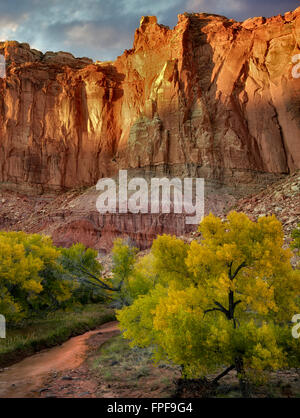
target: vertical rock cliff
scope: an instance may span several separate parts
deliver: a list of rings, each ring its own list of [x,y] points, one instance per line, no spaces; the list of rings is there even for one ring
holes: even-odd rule
[[[94,185],[100,177],[116,174],[119,168],[125,168],[182,175],[197,175],[224,184],[248,184],[272,179],[300,168],[300,79],[292,77],[293,56],[300,53],[300,8],[281,16],[267,19],[259,17],[241,23],[221,16],[202,14],[180,14],[174,30],[158,24],[155,17],[143,17],[135,34],[134,45],[114,62],[93,62],[86,58],[76,59],[69,53],[42,53],[17,42],[0,42],[0,54],[5,54],[7,77],[0,80],[0,182],[6,187],[38,192],[75,188]]]

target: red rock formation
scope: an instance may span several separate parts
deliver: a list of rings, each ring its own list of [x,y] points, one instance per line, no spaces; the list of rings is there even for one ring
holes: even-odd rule
[[[87,58],[77,59],[67,53],[42,53],[17,42],[0,42],[0,54],[5,53],[7,77],[0,80],[0,188],[16,190],[24,195],[3,192],[0,201],[0,228],[15,229],[51,234],[56,244],[65,245],[80,241],[101,250],[109,249],[115,236],[129,236],[141,248],[146,248],[157,234],[166,233],[181,235],[188,230],[181,215],[98,215],[95,204],[97,196],[93,188],[70,198],[68,193],[57,196],[25,197],[34,193],[58,191],[95,185],[100,177],[115,175],[120,168],[131,169],[132,174],[206,177],[206,210],[220,214],[239,197],[253,193],[260,187],[300,168],[300,78],[292,77],[292,57],[300,53],[300,9],[268,19],[254,18],[241,23],[220,16],[201,14],[182,14],[174,30],[158,24],[155,17],[143,17],[136,33],[133,47],[114,62],[93,62]]]
[[[100,177],[116,173],[119,168],[150,169],[156,172],[167,170],[170,174],[203,176],[224,183],[236,183],[263,182],[265,172],[274,175],[291,172],[300,167],[300,115],[299,110],[300,80],[292,77],[292,56],[300,52],[300,8],[283,16],[266,19],[254,18],[241,23],[223,17],[203,14],[182,14],[174,30],[158,24],[155,17],[143,17],[140,26],[136,31],[133,49],[127,51],[113,63],[98,62],[94,64],[89,59],[76,59],[68,53],[42,53],[30,49],[29,45],[12,42],[0,43],[0,52],[4,52],[7,62],[7,77],[0,80],[0,182],[8,187],[35,191],[56,190],[94,185]]]
[[[21,230],[31,233],[43,233],[52,236],[55,244],[68,247],[77,241],[101,251],[109,251],[115,238],[120,237],[130,238],[140,249],[147,249],[158,234],[173,234],[190,238],[189,232],[195,230],[195,226],[186,225],[184,217],[179,214],[161,214],[157,215],[149,214],[138,215],[126,214],[112,214],[100,215],[96,210],[95,204],[98,194],[93,187],[84,192],[76,191],[70,191],[56,195],[26,196],[9,191],[0,191],[0,230]],[[273,184],[257,194],[238,200],[230,199],[225,187],[218,191],[209,190],[206,194],[206,213],[213,212],[219,216],[224,217],[233,206],[235,210],[244,212],[255,221],[260,215],[275,214],[283,224],[286,238],[290,237],[290,233],[299,224],[300,208],[300,169],[299,171]]]

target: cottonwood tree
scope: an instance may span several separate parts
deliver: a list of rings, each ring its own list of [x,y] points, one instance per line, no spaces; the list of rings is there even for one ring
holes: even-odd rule
[[[131,306],[123,308],[117,315],[126,338],[131,339],[131,344],[143,347],[151,345],[155,347],[155,358],[167,360],[181,366],[186,377],[191,378],[198,378],[210,372],[215,372],[225,365],[225,370],[213,381],[216,382],[234,368],[239,378],[243,396],[249,396],[249,379],[261,372],[278,369],[292,364],[299,366],[299,354],[292,355],[295,347],[288,324],[294,314],[298,312],[297,297],[300,292],[300,283],[299,272],[293,270],[290,263],[291,251],[283,248],[283,233],[281,223],[273,216],[263,217],[253,223],[245,214],[231,212],[224,221],[210,214],[200,223],[201,242],[194,241],[189,245],[174,237],[161,236],[153,244],[152,251],[157,277],[157,284],[148,294],[138,296]]]
[[[5,315],[8,323],[17,322],[33,314],[47,312],[49,309],[56,308],[70,299],[73,287],[72,284],[63,278],[64,271],[59,262],[61,254],[60,249],[54,246],[50,237],[37,234],[27,234],[23,232],[0,232],[0,312]]]

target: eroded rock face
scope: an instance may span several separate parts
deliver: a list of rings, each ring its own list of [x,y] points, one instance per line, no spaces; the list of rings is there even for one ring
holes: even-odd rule
[[[87,58],[78,59],[65,52],[43,54],[17,42],[0,43],[0,53],[6,56],[6,78],[0,80],[0,188],[19,192],[3,191],[0,203],[0,228],[51,234],[56,244],[68,246],[75,242],[82,242],[101,251],[109,251],[116,236],[129,237],[140,248],[148,248],[157,234],[168,233],[179,235],[189,232],[183,216],[177,214],[99,215],[96,209],[97,193],[93,187],[83,192],[80,187],[94,186],[101,177],[116,176],[119,169],[129,169],[131,176],[189,176],[206,177],[205,211],[222,216],[240,198],[255,193],[266,185],[300,168],[300,78],[294,78],[292,57],[300,53],[300,9],[271,19],[253,18],[241,23],[223,17],[203,14],[181,14],[174,30],[158,24],[155,17],[143,17],[135,35],[133,49],[126,52],[114,62],[93,62]],[[48,192],[78,189],[53,195]]]
[[[100,177],[115,174],[119,168],[145,169],[177,175],[197,175],[223,183],[259,183],[300,168],[300,80],[292,77],[292,57],[300,52],[300,8],[285,15],[267,19],[256,18],[240,23],[223,17],[203,14],[180,14],[177,26],[173,29],[158,24],[155,17],[143,17],[140,26],[136,31],[133,49],[126,52],[114,62],[93,62],[87,58],[76,59],[69,53],[43,53],[30,49],[28,44],[13,42],[0,43],[0,53],[5,54],[7,65],[7,77],[0,80],[0,182],[7,187],[40,192],[94,185]]]

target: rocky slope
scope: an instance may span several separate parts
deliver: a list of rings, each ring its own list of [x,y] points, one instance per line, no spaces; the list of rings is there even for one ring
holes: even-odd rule
[[[180,14],[174,30],[158,24],[155,17],[143,17],[135,34],[134,45],[114,62],[93,62],[85,58],[79,60],[66,53],[43,53],[30,49],[28,44],[13,42],[0,42],[0,53],[5,54],[7,65],[7,77],[0,80],[0,182],[7,187],[39,192],[94,185],[100,177],[116,173],[119,168],[150,169],[158,173],[201,176],[226,184],[262,184],[274,179],[277,175],[291,172],[300,167],[300,115],[299,110],[300,80],[292,77],[292,57],[300,51],[300,7],[296,11],[272,18],[253,18],[241,23],[221,16],[202,14]]]
[[[34,195],[30,196],[12,191],[0,191],[0,230],[21,230],[31,233],[43,233],[52,236],[55,244],[68,247],[75,242],[81,242],[102,252],[106,252],[111,249],[114,239],[118,237],[130,238],[133,243],[142,250],[148,248],[157,234],[174,234],[178,236],[195,230],[198,225],[186,225],[184,214],[130,214],[99,214],[96,208],[96,201],[99,194],[94,187],[83,191],[70,191],[54,195],[45,194],[38,196]],[[217,214],[223,215],[225,204],[232,205],[235,201],[230,195],[224,196],[222,187],[222,193],[211,190],[206,199],[206,212],[212,211]]]
[[[144,214],[140,215],[124,214],[113,214],[101,215],[97,212],[95,202],[99,193],[93,188],[83,191],[70,191],[56,195],[28,196],[10,191],[0,191],[0,229],[11,230],[23,230],[30,233],[43,233],[52,236],[56,245],[69,246],[75,242],[81,242],[88,246],[96,249],[103,254],[109,251],[116,237],[130,238],[133,243],[141,249],[148,249],[156,235],[165,233],[180,236],[188,241],[197,236],[195,232],[196,226],[186,226],[184,216],[177,214],[162,214],[158,215]],[[291,231],[295,229],[300,220],[300,170],[282,180],[273,184],[260,192],[239,200],[228,199],[224,201],[224,195],[211,192],[206,194],[205,207],[206,215],[211,211],[223,218],[231,209],[245,212],[251,219],[255,220],[262,215],[275,214],[283,224],[286,239],[289,239]]]
[[[287,238],[289,237],[291,232],[296,228],[298,223],[300,223],[300,170],[285,179],[273,184],[258,194],[242,199],[235,205],[234,209],[246,213],[252,220],[256,220],[259,217],[273,214],[282,222]]]

